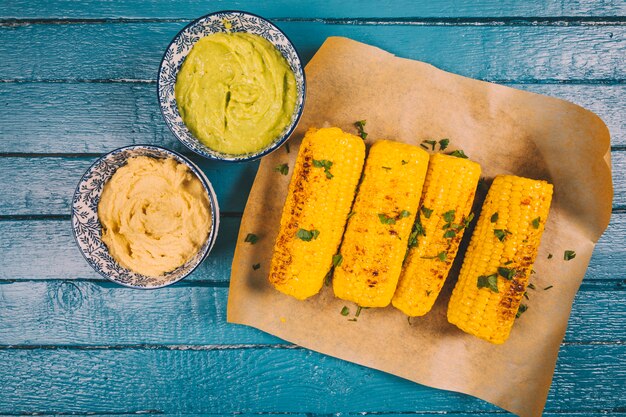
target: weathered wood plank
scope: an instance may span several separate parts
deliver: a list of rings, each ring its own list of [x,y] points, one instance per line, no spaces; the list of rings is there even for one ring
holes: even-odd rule
[[[540,0],[520,2],[513,0],[448,1],[440,2],[418,2],[407,0],[388,0],[373,2],[359,2],[358,5],[340,1],[310,1],[299,3],[285,0],[268,2],[260,2],[251,0],[235,1],[215,0],[209,3],[198,0],[186,0],[173,3],[165,0],[110,2],[85,1],[71,2],[60,0],[42,1],[14,0],[0,3],[0,18],[32,19],[51,18],[132,18],[191,19],[213,11],[232,9],[245,10],[268,17],[314,18],[395,17],[426,17],[445,18],[468,17],[501,17],[618,16],[626,14],[626,9],[623,3],[617,0],[592,0],[547,3]]]
[[[165,347],[161,349],[105,349],[99,350],[63,349],[0,349],[0,380],[4,381],[0,394],[0,413],[71,412],[124,412],[130,410],[153,410],[164,413],[302,412],[313,413],[357,412],[492,411],[496,408],[480,400],[463,395],[424,387],[389,375],[306,350],[294,349],[175,350]],[[562,347],[547,405],[547,411],[612,409],[622,407],[626,399],[623,388],[626,383],[626,344],[612,345],[567,345]]]
[[[74,241],[70,221],[44,220],[40,221],[0,221],[0,280],[23,279],[102,279],[83,259]],[[597,245],[586,275],[586,280],[624,280],[626,267],[626,247],[621,243],[626,241],[626,213],[615,213],[607,230]],[[221,227],[216,245],[209,256],[198,269],[186,280],[195,281],[227,282],[230,276],[230,270],[240,218],[222,218]],[[560,255],[565,248],[551,249],[555,255],[555,261],[560,259]]]
[[[626,26],[422,26],[400,25],[341,25],[316,22],[278,22],[295,44],[306,62],[328,36],[345,36],[375,45],[403,57],[423,60],[446,70],[476,78],[492,80],[610,80],[626,78],[626,68],[623,51],[626,47]],[[9,56],[0,69],[0,79],[28,80],[43,79],[155,79],[159,63],[165,48],[184,23],[104,23],[100,24],[68,24],[4,26],[0,28],[0,56]]]
[[[169,287],[156,291],[132,291],[111,283],[66,280],[62,281],[18,282],[0,283],[0,345],[93,345],[98,346],[117,345],[210,345],[271,344],[284,343],[279,339],[249,327],[225,323],[228,289],[188,284]],[[593,342],[607,343],[626,340],[626,287],[619,290],[608,287],[604,289],[581,290],[576,297],[565,340],[570,343]],[[337,311],[337,320],[346,320]],[[527,303],[533,309],[532,298]]]
[[[97,157],[1,157],[0,162],[0,215],[70,215],[71,201],[76,187],[82,175]],[[231,164],[212,161],[193,155],[192,159],[203,169],[216,190],[221,210],[225,212],[242,212],[255,176],[258,162]],[[626,151],[613,151],[612,156],[612,165],[615,194],[613,204],[617,209],[626,207],[626,169]],[[283,149],[276,152],[285,152]]]
[[[0,280],[21,278],[30,279],[60,279],[70,278],[103,280],[101,276],[92,269],[82,256],[74,240],[70,221],[0,221]],[[187,280],[199,280],[213,282],[228,282],[236,239],[241,218],[221,218],[220,229],[216,243],[211,253]]]
[[[97,158],[81,156],[77,157],[52,157],[38,158],[6,157],[0,159],[0,215],[69,215],[71,211],[71,202],[75,189],[83,174]],[[258,167],[258,162],[240,163],[235,164],[208,160],[190,153],[191,159],[206,173],[216,192],[221,210],[225,212],[242,212]]]
[[[0,83],[0,104],[4,111],[0,113],[0,153],[103,153],[124,145],[139,143],[160,145],[177,150],[186,150],[167,129],[160,114],[154,84],[121,83]],[[596,112],[607,124],[612,135],[612,144],[626,146],[626,121],[622,116],[622,109],[626,108],[626,84],[602,85],[528,84],[506,84],[512,87],[566,99]]]

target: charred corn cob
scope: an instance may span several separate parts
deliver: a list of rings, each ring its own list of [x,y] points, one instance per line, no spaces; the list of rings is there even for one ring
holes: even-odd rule
[[[333,285],[335,295],[342,299],[352,301],[363,307],[383,307],[389,304],[396,287],[411,230],[418,207],[429,158],[429,154],[415,146],[389,141],[378,141],[371,148],[367,159],[363,177],[346,230],[341,248],[342,263],[334,270]]]
[[[535,180],[508,175],[496,177],[488,193],[467,251],[458,281],[453,291],[448,307],[447,320],[466,332],[496,344],[504,343],[508,338],[522,299],[535,260],[549,210],[553,189],[552,185],[544,181]]]
[[[310,129],[303,139],[294,168],[285,205],[283,209],[279,230],[270,267],[269,280],[279,291],[299,299],[304,299],[318,293],[331,267],[333,256],[337,252],[354,197],[365,159],[365,146],[362,139],[356,136],[342,132],[340,128],[324,128],[319,130]]]
[[[433,154],[430,159],[420,206],[414,227],[409,240],[409,248],[392,302],[394,306],[410,316],[421,316],[430,311],[442,288],[458,250],[465,229],[471,220],[471,210],[481,170],[480,165],[467,159],[441,154]]]

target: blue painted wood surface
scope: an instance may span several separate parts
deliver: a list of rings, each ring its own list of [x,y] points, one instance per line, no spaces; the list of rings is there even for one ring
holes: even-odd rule
[[[343,2],[334,0],[299,2],[129,0],[122,2],[13,0],[0,3],[0,160],[0,415],[73,413],[110,415],[167,414],[254,415],[283,412],[291,417],[341,413],[425,416],[440,412],[463,416],[501,413],[496,407],[468,396],[424,387],[372,370],[300,349],[254,329],[224,323],[230,266],[241,215],[258,163],[228,165],[196,159],[214,184],[224,213],[219,239],[212,254],[188,280],[169,288],[148,292],[129,290],[104,281],[83,261],[70,235],[69,202],[80,175],[100,154],[130,143],[154,143],[182,150],[160,119],[154,84],[159,59],[170,38],[191,19],[214,10],[238,8],[275,18],[307,60],[328,35],[344,35],[379,46],[400,56],[422,60],[457,73],[571,100],[598,113],[611,129],[615,195],[611,225],[598,244],[572,312],[546,408],[546,415],[626,415],[626,87],[626,2],[615,0],[538,1],[482,0]]]

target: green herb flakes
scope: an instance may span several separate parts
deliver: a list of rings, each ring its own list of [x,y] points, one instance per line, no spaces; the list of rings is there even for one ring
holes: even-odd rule
[[[257,235],[250,233],[249,232],[243,241],[251,244],[254,245],[259,239]]]
[[[260,267],[261,266],[260,263],[258,263],[253,265],[252,266],[253,270],[258,270]]]
[[[528,310],[528,306],[524,304],[520,304],[518,312],[516,314],[516,318],[519,318],[522,314]]]
[[[423,143],[421,144],[427,144],[431,146],[431,150],[435,151],[435,147],[437,143],[437,141],[433,140],[425,140],[421,142]],[[424,147],[426,150],[427,148],[425,145],[421,147]]]
[[[498,212],[493,213],[490,219],[491,223],[496,223],[498,220],[499,216]]]
[[[349,313],[350,312],[348,307],[346,306],[344,306],[341,311],[340,314],[343,316],[347,316]]]
[[[287,175],[289,171],[289,167],[287,163],[282,163],[284,164],[277,165],[274,169],[274,171],[281,173],[283,175]]]
[[[449,153],[448,155],[465,159],[468,159],[468,157],[464,152],[463,150],[456,150],[454,151]]]
[[[340,254],[335,254],[337,255],[333,255],[332,260],[333,267],[337,267],[341,265],[343,260],[343,256]]]
[[[499,275],[507,279],[507,280],[511,280],[516,274],[517,272],[515,269],[511,268],[498,267],[497,270]]]
[[[382,167],[382,168],[388,171],[392,169],[391,167],[383,166]]]
[[[463,227],[465,228],[469,227],[470,224],[473,220],[475,216],[475,215],[472,211],[468,216],[468,217],[463,220]]]
[[[553,285],[550,285],[542,289],[545,291],[545,290],[549,290],[549,289],[553,288]]]
[[[534,284],[533,283],[529,283],[528,286],[528,288],[533,289],[531,290],[536,290],[536,288]]]
[[[330,172],[331,166],[332,168],[333,162],[332,161],[324,160],[317,160],[313,159],[313,166],[317,168],[324,168],[324,172],[326,176],[328,179],[332,179],[334,175]]]
[[[564,260],[567,261],[568,261],[575,258],[576,254],[575,251],[571,250],[566,250],[564,253]]]
[[[534,229],[538,229],[540,225],[540,220],[542,219],[539,217],[536,218],[532,220],[532,225]]]
[[[448,239],[453,238],[456,236],[456,232],[453,230],[448,230],[444,233],[443,237]]]
[[[408,161],[404,160],[401,161],[402,165],[404,165],[408,164]]]
[[[396,219],[392,217],[390,217],[383,213],[378,213],[378,215],[379,219],[382,224],[392,225],[396,223]]]
[[[428,208],[424,206],[422,206],[421,209],[422,212],[427,219],[430,218],[431,214],[432,214],[433,210]]]
[[[402,210],[399,215],[399,217],[400,219],[405,218],[410,216],[410,212],[406,210]]]
[[[347,219],[349,219],[353,216],[354,216],[355,213],[356,212],[352,211],[348,214]]]
[[[442,216],[444,220],[445,221],[449,223],[453,221],[454,221],[455,215],[455,210],[452,210],[445,212]]]
[[[312,230],[308,230],[300,228],[296,233],[296,237],[304,241],[310,241],[315,239],[319,236],[320,232],[319,231],[314,229]]]
[[[445,262],[447,258],[447,254],[444,250],[437,255],[437,257],[440,261]]]
[[[450,141],[446,138],[439,140],[439,143],[440,151],[444,151],[448,146]]]
[[[483,275],[479,276],[477,280],[477,286],[479,289],[482,288],[487,288],[491,290],[493,292],[497,293],[499,292],[497,284],[497,274],[492,274],[487,276]]]
[[[553,258],[553,254],[551,253],[549,253],[547,257],[547,259],[552,259]]]
[[[354,125],[357,129],[359,136],[364,140],[366,139],[368,135],[365,131],[366,120],[360,120],[356,122],[355,121]]]
[[[290,146],[288,142],[285,145],[285,149],[287,154],[291,153],[290,152]]]
[[[505,240],[506,236],[512,234],[511,232],[505,229],[494,229],[494,235],[502,242]]]
[[[357,306],[357,311],[356,309],[355,317],[359,317],[359,316],[361,312],[362,308],[361,306]]]

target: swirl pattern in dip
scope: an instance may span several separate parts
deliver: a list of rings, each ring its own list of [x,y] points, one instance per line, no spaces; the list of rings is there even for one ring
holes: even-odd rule
[[[211,34],[199,40],[186,58],[177,76],[175,87],[176,102],[183,121],[196,138],[213,150],[227,154],[240,155],[260,151],[272,143],[289,124],[296,105],[297,91],[295,77],[288,63],[278,50],[265,38],[249,33],[237,32]]]
[[[200,181],[187,167],[171,158],[161,159],[142,156],[129,159],[127,165],[119,168],[105,185],[98,206],[98,216],[102,226],[102,240],[107,246],[111,255],[120,265],[135,272],[149,276],[160,276],[183,265],[195,255],[207,239],[211,226],[210,204],[205,190]]]

